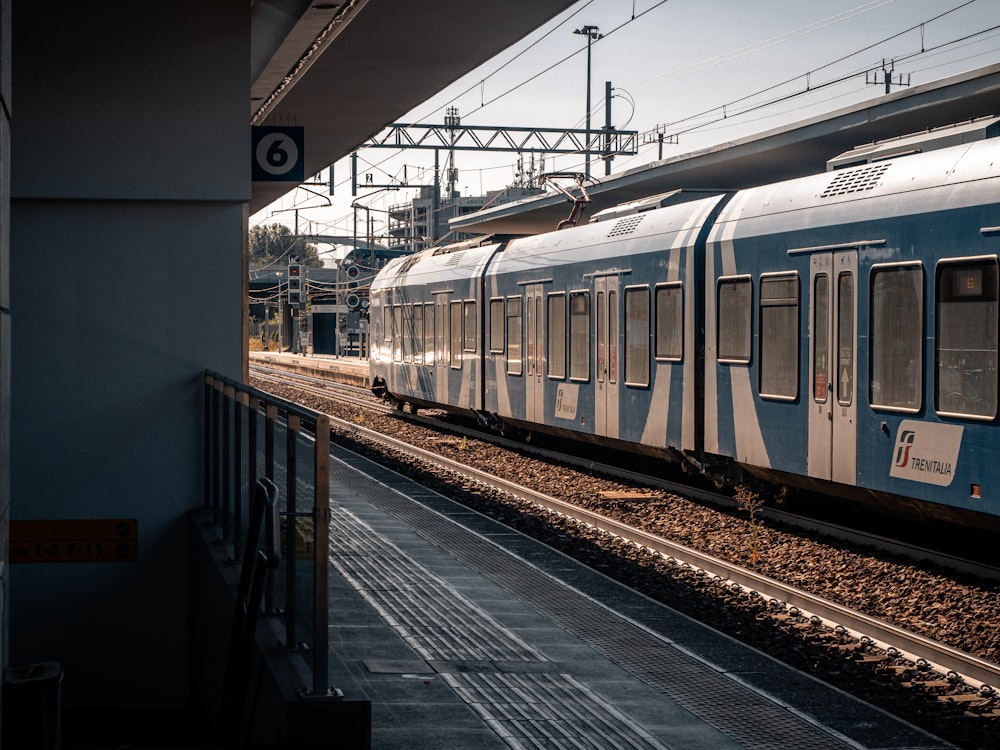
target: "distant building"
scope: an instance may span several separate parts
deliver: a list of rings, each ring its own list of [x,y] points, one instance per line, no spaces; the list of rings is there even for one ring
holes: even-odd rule
[[[488,207],[512,202],[543,193],[543,189],[538,187],[508,187],[501,190],[487,192],[487,196],[462,196],[455,190],[450,197],[440,197],[440,206],[435,206],[437,192],[433,186],[420,188],[419,196],[409,202],[390,206],[388,214],[387,243],[390,249],[408,253],[418,251],[435,244],[444,244],[470,238],[473,234],[450,232],[448,220],[475,212]]]

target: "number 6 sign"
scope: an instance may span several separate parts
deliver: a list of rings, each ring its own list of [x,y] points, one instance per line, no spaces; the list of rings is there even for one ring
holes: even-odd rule
[[[252,130],[252,181],[277,181],[300,182],[304,181],[304,131],[303,127],[273,126],[254,126]]]

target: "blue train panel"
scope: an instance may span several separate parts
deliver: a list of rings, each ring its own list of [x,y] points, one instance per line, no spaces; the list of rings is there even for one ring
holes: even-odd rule
[[[620,209],[585,226],[510,242],[489,266],[485,281],[487,346],[484,367],[486,388],[484,408],[497,421],[527,430],[566,434],[599,442],[628,443],[632,449],[675,456],[695,448],[698,409],[696,387],[699,316],[696,289],[706,226],[725,196],[673,195],[652,199],[659,209],[637,212]]]
[[[747,470],[762,477],[813,486],[831,482],[867,493],[882,493],[992,514],[1000,513],[1000,474],[995,457],[997,405],[997,259],[1000,218],[1000,144],[985,142],[904,157],[741,192],[732,199],[713,228],[706,257],[706,453],[734,459]]]
[[[372,386],[397,401],[467,411],[502,428],[557,434],[688,462],[713,478],[739,482],[749,475],[778,484],[804,487],[948,518],[1000,520],[1000,470],[996,454],[1000,333],[1000,138],[915,154],[898,155],[801,179],[729,193],[678,191],[601,212],[586,226],[500,243],[470,242],[395,260],[379,273],[371,291]]]
[[[476,412],[482,408],[481,331],[480,290],[484,268],[501,246],[497,244],[478,245],[474,242],[428,250],[393,260],[378,275],[372,284],[370,294],[371,349],[370,370],[373,383],[399,401],[425,406],[446,405],[458,410]]]

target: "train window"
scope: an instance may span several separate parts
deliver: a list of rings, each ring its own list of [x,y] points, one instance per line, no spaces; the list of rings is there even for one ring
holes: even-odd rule
[[[405,304],[402,309],[402,357],[403,361],[409,363],[413,361],[413,304]]]
[[[998,308],[998,270],[996,258],[977,258],[956,262],[941,262],[936,269],[936,330],[937,410],[940,412],[992,420],[997,414]]]
[[[522,297],[510,297],[507,300],[506,313],[507,363],[507,374],[521,375],[523,370],[522,353]]]
[[[565,293],[549,294],[547,301],[548,310],[547,329],[547,347],[548,377],[555,379],[564,379],[566,374],[566,302]]]
[[[812,333],[813,343],[813,399],[819,403],[825,403],[829,397],[829,346],[830,284],[828,274],[817,274],[814,280]]]
[[[392,341],[393,357],[394,361],[401,361],[401,334],[400,336],[402,321],[402,306],[397,304],[393,306],[392,331]]]
[[[385,304],[383,308],[383,338],[387,345],[387,349],[391,347],[392,315],[392,310],[391,305]]]
[[[423,318],[423,314],[424,308],[423,304],[418,303],[414,305],[412,315],[412,334],[413,360],[415,364],[423,364],[423,339],[424,335]]]
[[[570,301],[569,350],[570,378],[574,380],[588,380],[590,373],[591,325],[590,292],[571,292]]]
[[[597,379],[599,383],[603,383],[607,369],[607,362],[605,350],[607,337],[606,328],[606,308],[604,299],[605,293],[600,290],[597,294]]]
[[[454,369],[461,369],[463,357],[464,330],[463,325],[463,303],[459,301],[450,302],[449,311],[450,337],[451,367]]]
[[[477,352],[477,339],[478,319],[476,313],[476,304],[475,300],[466,300],[463,304],[463,312],[464,350],[468,352]]]
[[[625,384],[631,386],[648,386],[650,378],[650,292],[648,287],[625,288]]]
[[[855,323],[854,316],[855,309],[854,294],[854,274],[849,272],[843,272],[838,276],[837,283],[838,306],[837,311],[837,349],[838,359],[836,388],[838,404],[849,407],[853,402],[854,384]]]
[[[424,316],[423,320],[424,324],[423,332],[424,342],[424,363],[428,365],[433,365],[435,356],[434,335],[435,316],[433,303],[426,303],[424,306]]]
[[[923,387],[923,268],[917,264],[872,267],[870,288],[870,327],[869,336],[870,358],[869,401],[873,407],[917,411],[921,408]]]
[[[657,285],[655,289],[655,355],[657,359],[681,361],[683,352],[683,289],[680,283]]]
[[[618,361],[618,317],[617,292],[614,290],[609,290],[608,295],[608,336],[609,340],[608,363],[609,367],[608,378],[610,383],[617,383]]]
[[[490,300],[490,342],[489,344],[491,353],[502,353],[504,350],[504,302],[502,298],[494,298]]]
[[[749,363],[751,354],[752,294],[752,283],[749,277],[719,279],[718,283],[717,336],[718,361],[733,363]]]
[[[790,399],[797,397],[799,348],[799,282],[796,274],[784,274],[775,276],[762,276],[760,280],[759,337],[759,391],[762,396]]]

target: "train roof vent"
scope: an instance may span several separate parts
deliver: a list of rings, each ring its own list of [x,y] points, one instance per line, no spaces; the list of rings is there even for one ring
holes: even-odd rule
[[[621,219],[614,224],[607,234],[607,238],[618,236],[626,235],[634,232],[639,223],[645,218],[645,214],[635,214]]]
[[[857,169],[838,171],[820,197],[824,198],[833,197],[846,194],[871,190],[877,186],[882,176],[891,165],[891,161],[878,164],[870,165]]]
[[[445,264],[446,267],[454,266],[459,264],[461,260],[465,253],[465,251],[464,250],[460,251],[451,253],[448,259]]]

